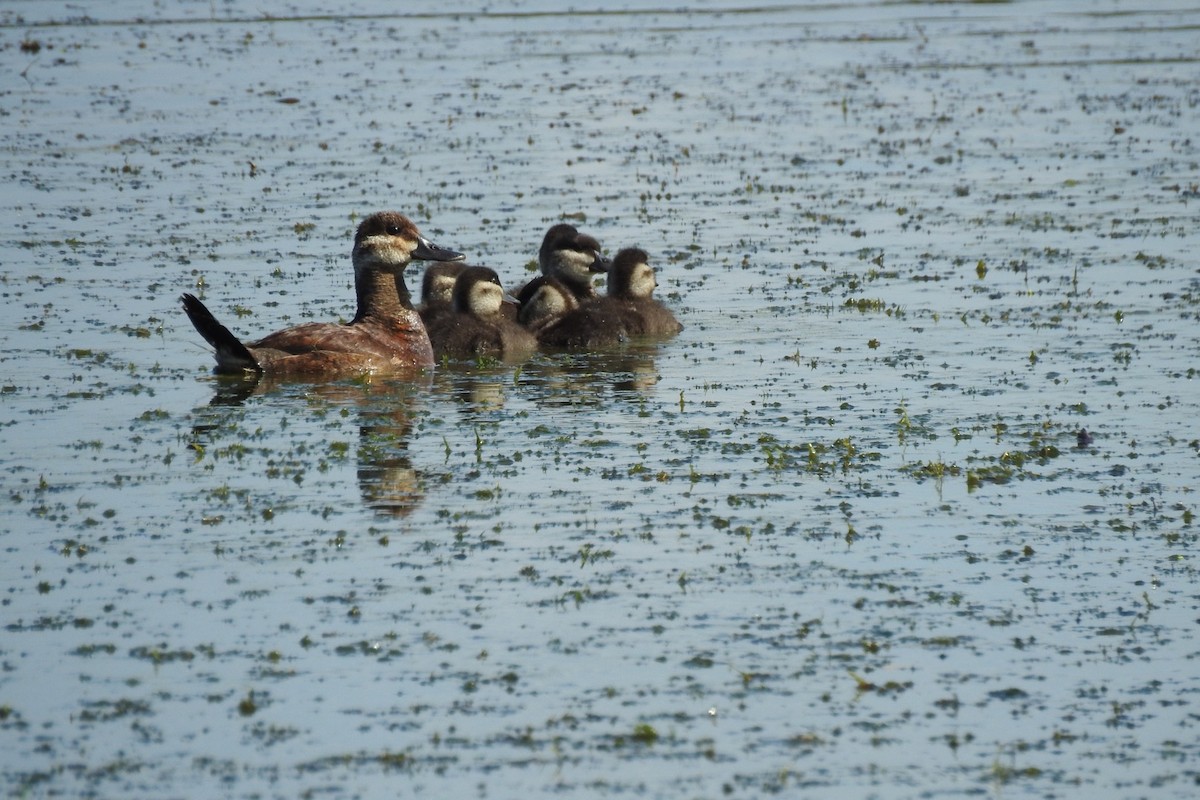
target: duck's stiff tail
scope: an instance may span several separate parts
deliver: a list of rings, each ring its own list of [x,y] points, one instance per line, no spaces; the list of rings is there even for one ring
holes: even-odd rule
[[[192,294],[184,293],[181,298],[185,311],[195,328],[214,349],[218,372],[262,372],[261,367],[248,348],[217,320],[202,302]]]

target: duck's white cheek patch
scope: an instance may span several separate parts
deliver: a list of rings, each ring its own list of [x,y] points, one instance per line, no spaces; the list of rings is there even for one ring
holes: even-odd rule
[[[416,247],[415,243],[406,241],[393,237],[373,237],[369,240],[370,250],[378,261],[388,263],[405,262],[409,260],[412,252]]]
[[[590,270],[591,266],[594,261],[594,257],[585,253],[571,251],[565,255],[565,260],[571,267],[573,271],[586,274],[590,274]]]

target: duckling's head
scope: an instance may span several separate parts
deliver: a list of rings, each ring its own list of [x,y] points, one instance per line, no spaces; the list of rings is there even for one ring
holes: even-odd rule
[[[450,306],[452,302],[453,290],[458,277],[466,267],[460,260],[456,262],[436,262],[429,265],[426,269],[423,276],[421,294],[421,301],[426,306]]]
[[[579,307],[579,302],[569,288],[555,278],[544,278],[530,283],[519,297],[518,321],[527,328],[536,331],[563,317],[570,312]]]
[[[356,232],[352,254],[356,274],[368,270],[377,270],[400,274],[411,260],[445,261],[450,262],[463,260],[465,255],[438,246],[422,236],[415,224],[405,216],[397,212],[387,211],[372,214],[361,222]]]
[[[561,223],[549,228],[539,251],[539,264],[542,274],[548,277],[555,277],[565,282],[578,293],[590,294],[592,275],[609,270],[609,262],[601,255],[599,242],[589,235],[580,233],[573,225]]]
[[[458,277],[454,286],[453,300],[455,311],[462,313],[468,313],[477,317],[490,317],[498,314],[506,297],[496,272],[489,268],[472,266],[464,269]]]
[[[637,248],[624,248],[617,254],[608,273],[607,292],[609,296],[637,299],[649,299],[657,285],[653,269],[648,264],[648,257],[645,251]]]

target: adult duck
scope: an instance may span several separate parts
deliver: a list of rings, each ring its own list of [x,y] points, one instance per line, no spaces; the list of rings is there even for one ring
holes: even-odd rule
[[[349,323],[307,323],[287,328],[250,342],[242,342],[213,316],[197,297],[184,293],[181,299],[190,321],[214,349],[217,373],[254,374],[313,379],[328,379],[353,375],[394,372],[431,367],[434,362],[430,341],[404,280],[404,270],[412,260],[459,261],[464,255],[438,246],[422,236],[415,224],[401,213],[388,211],[368,215],[357,228],[352,253],[358,311]]]

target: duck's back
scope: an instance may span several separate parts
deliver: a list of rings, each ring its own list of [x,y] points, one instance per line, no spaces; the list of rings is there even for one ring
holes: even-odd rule
[[[537,349],[537,341],[533,334],[512,320],[499,314],[487,319],[481,319],[465,312],[452,312],[438,316],[432,323],[429,332],[436,360],[469,360],[481,358],[493,358],[504,361],[516,361],[525,359]]]
[[[312,373],[352,373],[428,367],[433,365],[433,351],[424,327],[415,311],[386,320],[367,319],[348,324],[326,323],[306,323],[271,334],[246,345],[259,363],[267,371],[295,374]]]
[[[628,317],[629,331],[630,335],[641,335],[657,337],[673,336],[679,333],[683,327],[668,308],[660,302],[651,298],[627,300],[629,313]]]
[[[553,347],[576,348],[592,348],[616,345],[628,340],[632,334],[630,328],[639,324],[627,302],[613,297],[604,296],[592,299],[543,330],[537,338],[542,343]]]

